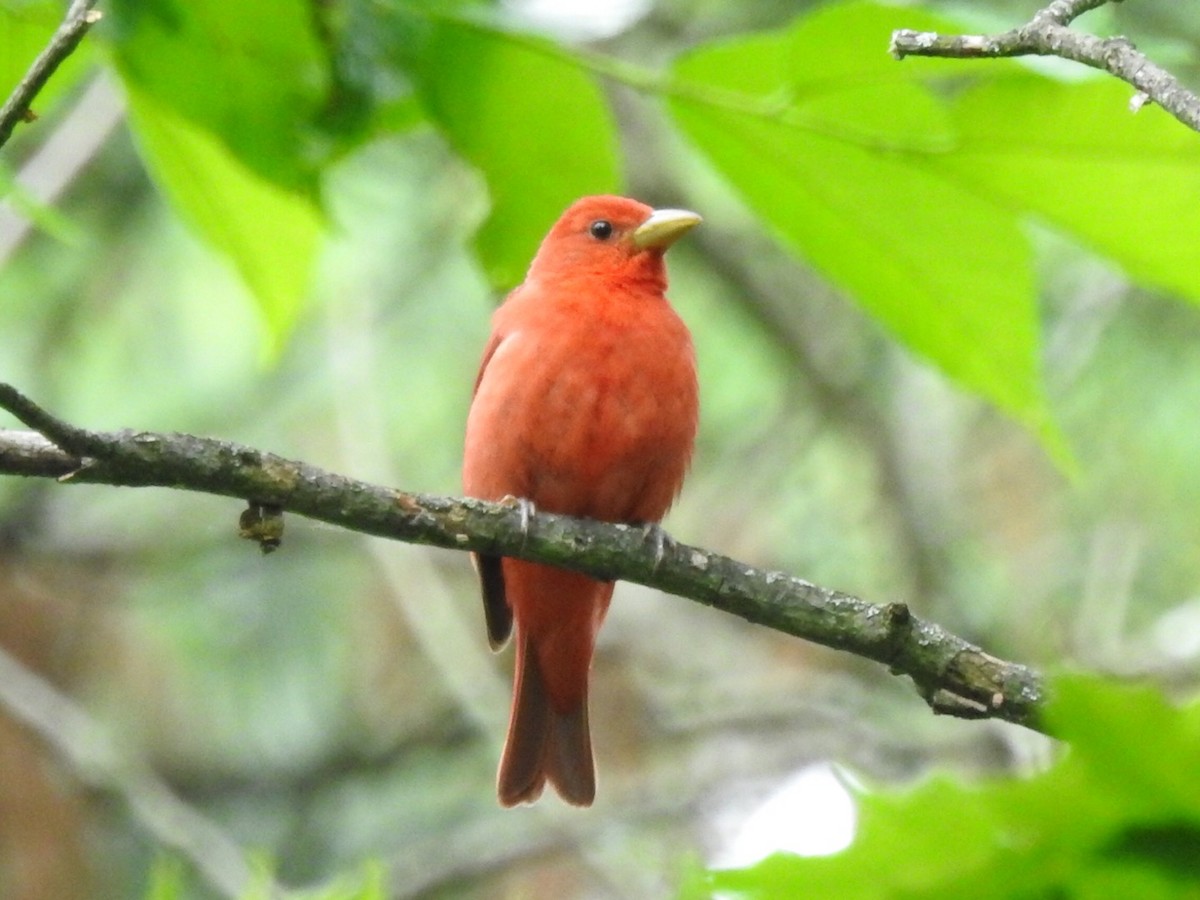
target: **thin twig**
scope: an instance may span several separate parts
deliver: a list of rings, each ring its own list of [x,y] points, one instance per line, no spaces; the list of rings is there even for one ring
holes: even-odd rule
[[[0,383],[0,407],[9,411],[22,422],[47,438],[63,450],[80,457],[86,457],[96,452],[103,452],[108,445],[101,437],[57,418],[9,385]]]
[[[36,97],[62,62],[74,51],[92,25],[101,18],[101,13],[93,9],[98,0],[74,0],[68,10],[63,22],[56,31],[46,48],[40,53],[24,77],[0,109],[0,148],[7,142],[18,123],[29,120],[32,115],[31,105]]]
[[[761,570],[701,548],[668,542],[660,558],[641,528],[540,513],[524,529],[517,505],[409,493],[359,481],[244,446],[190,435],[137,432],[88,432],[59,420],[7,385],[0,385],[0,405],[49,440],[41,442],[25,433],[0,430],[0,473],[122,486],[160,486],[234,497],[279,508],[355,531],[410,542],[538,561],[573,569],[599,578],[632,581],[694,600],[776,630],[883,663],[895,673],[909,676],[932,709],[965,718],[997,718],[1041,730],[1040,714],[1046,698],[1043,676],[1026,666],[997,659],[967,641],[917,617],[902,603],[874,604],[782,573]]]
[[[989,35],[958,35],[900,29],[892,33],[890,51],[898,60],[908,56],[967,59],[990,59],[1031,55],[1055,56],[1105,71],[1133,86],[1139,92],[1131,99],[1130,108],[1135,112],[1150,99],[1192,130],[1200,131],[1200,97],[1183,86],[1177,78],[1137,50],[1129,39],[1121,37],[1102,38],[1067,27],[1073,20],[1087,11],[1117,0],[1055,0],[1038,12],[1025,25],[1002,33]]]

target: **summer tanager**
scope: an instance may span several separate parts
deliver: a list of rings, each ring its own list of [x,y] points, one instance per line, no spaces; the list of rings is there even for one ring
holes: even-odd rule
[[[484,352],[465,431],[464,488],[467,495],[488,500],[519,498],[538,510],[615,522],[655,526],[677,496],[690,461],[698,420],[698,391],[694,353],[689,331],[666,299],[665,249],[701,220],[694,212],[656,209],[615,195],[583,198],[569,207],[543,240],[524,281],[494,314],[492,334]],[[509,731],[498,774],[498,797],[505,807],[538,799],[547,780],[567,802],[587,807],[595,797],[595,776],[588,722],[588,678],[596,637],[613,593],[614,584],[542,564],[482,555],[476,557],[490,642],[498,650],[516,627],[515,684]]]

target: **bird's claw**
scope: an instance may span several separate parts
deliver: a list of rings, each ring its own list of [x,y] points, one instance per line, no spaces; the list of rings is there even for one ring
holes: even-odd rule
[[[652,572],[656,573],[664,559],[668,547],[673,548],[676,544],[675,540],[656,522],[647,522],[642,525],[643,539],[653,545],[655,552]]]
[[[537,512],[535,504],[526,498],[506,495],[500,502],[506,505],[517,507],[519,514],[519,526],[522,537],[522,547],[527,542],[533,518]]]

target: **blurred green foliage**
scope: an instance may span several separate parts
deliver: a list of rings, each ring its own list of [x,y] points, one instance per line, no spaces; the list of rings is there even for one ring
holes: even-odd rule
[[[1081,675],[1056,678],[1047,722],[1067,746],[1053,766],[1031,777],[970,784],[942,775],[904,792],[860,792],[860,823],[854,845],[837,855],[813,858],[777,854],[748,869],[715,871],[690,889],[689,897],[742,897],[937,898],[943,897],[1186,898],[1200,894],[1200,787],[1194,775],[1200,766],[1200,702],[1174,707],[1153,687],[1124,685]]]
[[[952,22],[865,3],[828,7],[784,31],[704,48],[685,56],[674,69],[678,83],[672,107],[688,133],[763,217],[795,250],[864,305],[912,349],[936,361],[952,377],[1035,427],[1045,439],[1052,436],[1040,384],[1031,254],[1014,213],[939,173],[937,166],[958,145],[958,127],[950,106],[925,84],[934,70],[919,60],[897,65],[880,51],[900,24],[933,30],[955,30]],[[720,89],[706,92],[691,85]]]
[[[696,466],[669,527],[686,539],[878,600],[899,598],[1006,657],[1148,672],[1191,690],[1200,653],[1200,466],[1200,321],[1195,257],[1197,138],[1155,108],[1127,113],[1128,88],[1099,76],[1014,63],[896,62],[885,53],[891,27],[1011,27],[1035,5],[1010,1],[911,4],[661,1],[603,39],[576,43],[521,15],[525,6],[380,0],[231,4],[208,0],[115,0],[8,148],[0,192],[38,225],[0,269],[0,375],[82,426],[187,430],[229,437],[385,483],[451,494],[474,367],[497,293],[517,281],[550,221],[579,193],[618,189],[705,213],[706,226],[670,253],[672,296],[697,338],[704,415]],[[466,561],[289,520],[282,551],[265,560],[234,537],[237,509],[217,498],[0,481],[0,614],[26,598],[61,630],[50,644],[76,668],[70,687],[240,844],[277,858],[280,881],[313,886],[374,856],[386,860],[385,896],[668,896],[685,852],[707,856],[726,839],[717,826],[798,766],[826,757],[889,782],[950,768],[913,791],[864,793],[861,841],[839,858],[776,861],[712,883],[749,888],[760,875],[837,879],[838,897],[882,869],[885,842],[904,840],[905,878],[1042,896],[1051,884],[1082,896],[1171,894],[1185,880],[1159,856],[1194,850],[1195,706],[1173,711],[1151,692],[1064,683],[1059,716],[1078,747],[1051,768],[1024,780],[1042,747],[1031,734],[937,719],[883,671],[624,586],[602,637],[594,690],[602,800],[583,819],[540,808],[501,814],[490,793],[509,676],[488,654]],[[130,117],[55,207],[40,207],[17,177],[57,126],[80,111],[74,88],[98,69],[114,74]],[[1132,33],[1142,48],[1195,77],[1200,8],[1138,0],[1082,20],[1079,27]],[[142,896],[158,846],[110,802],[88,824],[115,896]],[[0,74],[12,84],[59,21],[58,2],[0,2]],[[160,875],[151,896],[210,897],[193,874]],[[1062,432],[1078,463],[1071,481],[1046,461]],[[1043,447],[985,408],[979,397],[1027,426]],[[1014,868],[992,885],[983,874],[1005,860]]]
[[[898,340],[1033,429],[1059,459],[1067,458],[1042,388],[1032,257],[1021,219],[1034,213],[1103,250],[1136,277],[1198,299],[1200,288],[1187,237],[1196,227],[1197,142],[1161,111],[1151,107],[1135,120],[1124,107],[1122,85],[1058,82],[1011,64],[992,64],[984,86],[955,98],[938,84],[962,76],[943,62],[910,59],[899,65],[882,52],[894,27],[955,30],[955,23],[914,10],[860,2],[834,4],[777,32],[700,47],[683,56],[670,71],[608,61],[494,24],[496,17],[453,4],[398,2],[385,6],[376,24],[400,35],[391,44],[361,39],[372,13],[356,2],[326,10],[293,0],[239,6],[140,0],[116,3],[103,31],[131,101],[134,131],[151,172],[175,205],[213,247],[232,260],[261,304],[274,346],[289,333],[307,292],[319,244],[319,177],[344,151],[377,132],[360,126],[397,102],[364,88],[363,70],[386,70],[393,85],[411,86],[420,108],[487,180],[493,211],[478,233],[477,252],[492,283],[503,288],[518,282],[546,223],[575,196],[616,189],[616,126],[595,79],[599,75],[666,98],[682,129],[783,240],[887,326]]]
[[[255,176],[212,134],[170,108],[162,108],[153,96],[132,85],[127,92],[130,115],[145,163],[179,212],[215,250],[229,258],[258,301],[267,329],[269,351],[276,353],[296,322],[302,300],[307,296],[322,228],[319,212],[311,202],[273,182]]]
[[[486,176],[492,208],[476,239],[476,250],[492,284],[509,287],[521,281],[535,245],[564,207],[563,199],[618,190],[615,123],[599,88],[568,54],[559,53],[553,43],[471,23],[436,20],[422,52],[417,79],[422,105],[457,150]],[[547,122],[554,123],[552,136],[545,131]]]
[[[319,890],[289,893],[290,900],[385,900],[386,895],[382,868],[375,864],[368,864],[361,875],[355,878],[345,877],[338,879],[338,883]],[[185,867],[180,860],[164,857],[156,862],[151,873],[149,886],[145,895],[145,900],[183,900],[187,895],[188,878]],[[264,869],[262,875],[263,883],[254,887],[236,900],[273,900],[268,881],[268,872]]]
[[[268,0],[232,7],[218,3],[184,3],[173,0],[113,0],[104,10],[105,33],[115,66],[125,86],[157,101],[156,108],[188,120],[198,128],[216,136],[244,166],[266,180],[315,196],[318,177],[326,161],[313,132],[329,89],[330,69],[324,48],[318,40],[311,8],[300,0]],[[168,184],[182,179],[182,172],[161,177]],[[192,173],[202,174],[203,162]]]

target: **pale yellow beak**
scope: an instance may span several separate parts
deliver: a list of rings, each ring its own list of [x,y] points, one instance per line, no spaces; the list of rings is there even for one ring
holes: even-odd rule
[[[694,212],[678,209],[660,209],[654,211],[631,235],[634,245],[639,249],[665,249],[702,221],[702,217]]]

